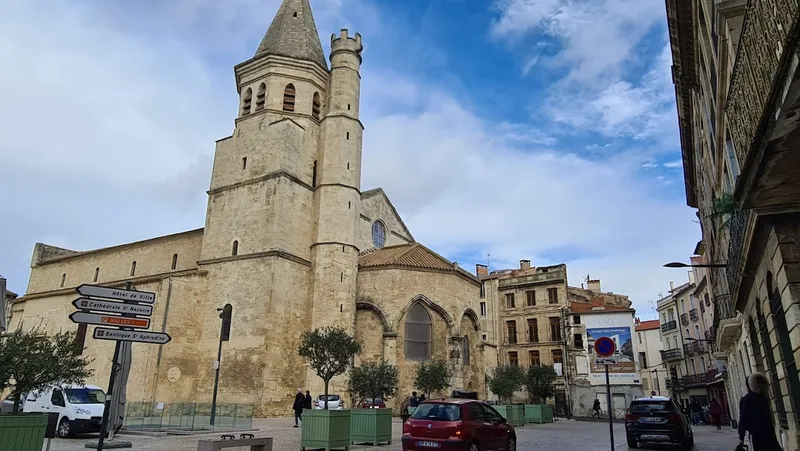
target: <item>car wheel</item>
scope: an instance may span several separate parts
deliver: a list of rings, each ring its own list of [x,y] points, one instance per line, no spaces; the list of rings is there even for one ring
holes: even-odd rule
[[[627,439],[627,444],[629,448],[633,448],[634,449],[638,448],[638,444],[634,437],[626,437]]]
[[[58,426],[57,433],[60,438],[69,438],[72,434],[70,421],[67,418],[63,418]]]
[[[516,451],[516,442],[514,437],[509,437],[508,441],[507,442],[506,451]]]

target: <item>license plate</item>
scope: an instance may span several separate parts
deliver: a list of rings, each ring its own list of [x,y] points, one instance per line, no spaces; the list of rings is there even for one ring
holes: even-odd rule
[[[666,435],[642,435],[640,438],[641,441],[654,441],[652,442],[661,441],[670,441],[670,437]]]
[[[438,442],[426,441],[418,441],[417,444],[418,447],[437,448],[441,446]]]
[[[662,420],[661,418],[655,417],[645,417],[640,419],[643,422],[652,423],[661,422]]]

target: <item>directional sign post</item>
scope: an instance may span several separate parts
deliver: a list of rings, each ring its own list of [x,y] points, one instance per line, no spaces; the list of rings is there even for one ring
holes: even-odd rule
[[[82,297],[74,300],[72,304],[78,309],[104,312],[108,312],[144,316],[150,316],[154,308],[150,305],[144,305],[118,302],[92,299]]]
[[[116,341],[105,406],[101,421],[101,432],[96,449],[103,449],[113,397],[120,396],[114,392],[120,358],[122,342],[136,342],[163,345],[170,341],[171,337],[165,333],[136,330],[150,328],[150,317],[154,311],[152,305],[156,300],[156,293],[133,290],[131,282],[127,282],[124,289],[83,284],[76,288],[81,297],[74,300],[73,305],[80,310],[72,313],[69,317],[74,323],[116,327],[112,328],[96,327],[93,333],[93,339]],[[113,437],[113,432],[109,432],[109,437]],[[128,377],[123,375],[124,380]]]
[[[595,363],[604,362],[612,362],[610,363],[604,363],[607,395],[607,406],[610,438],[611,450],[615,449],[614,441],[613,420],[612,411],[613,413],[611,389],[609,374],[609,364],[616,363],[616,359],[612,359],[616,351],[616,343],[610,337],[600,337],[595,340],[594,345],[595,351],[598,357]]]
[[[140,331],[131,331],[114,329],[98,328],[100,327],[94,329],[93,338],[102,340],[125,341],[137,342],[155,344],[165,344],[171,340],[171,338],[168,334],[163,333]]]

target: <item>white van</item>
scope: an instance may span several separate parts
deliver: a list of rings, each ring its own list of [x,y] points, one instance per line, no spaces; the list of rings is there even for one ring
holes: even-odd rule
[[[101,421],[104,409],[106,396],[103,390],[99,387],[91,385],[71,385],[67,386],[49,388],[40,392],[28,394],[22,412],[36,412],[49,413],[58,412],[57,433],[59,437],[66,438],[76,433],[83,433],[100,432]]]

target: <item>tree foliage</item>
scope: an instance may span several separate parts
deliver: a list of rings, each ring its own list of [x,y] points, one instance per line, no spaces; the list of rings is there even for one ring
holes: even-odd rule
[[[306,359],[313,370],[324,382],[325,410],[328,406],[327,400],[329,383],[332,378],[345,372],[352,358],[361,352],[361,345],[342,328],[328,326],[324,328],[305,332],[301,335],[301,344],[298,350],[298,354]]]
[[[418,366],[414,386],[428,397],[433,393],[439,393],[446,388],[450,386],[450,382],[452,375],[447,362],[443,360],[432,360],[428,361],[424,361]]]
[[[351,370],[348,385],[348,391],[351,393],[357,393],[360,397],[372,399],[374,406],[376,398],[386,399],[393,396],[397,393],[399,378],[397,368],[389,363],[383,362],[379,364],[374,362],[369,362]]]
[[[554,384],[557,374],[553,366],[545,365],[539,366],[532,366],[528,368],[525,381],[525,385],[532,400],[539,400],[543,401],[554,396],[555,392]]]
[[[64,332],[49,336],[39,333],[37,329],[27,331],[17,331],[0,338],[0,391],[10,387],[14,404],[13,412],[18,412],[21,394],[39,391],[55,385],[82,384],[93,374],[87,367],[90,362],[81,355],[82,347],[75,342],[76,333]]]
[[[501,365],[493,369],[493,373],[490,378],[489,385],[490,390],[499,397],[501,401],[510,401],[514,393],[523,387],[525,380],[525,374],[523,369],[517,365]]]

